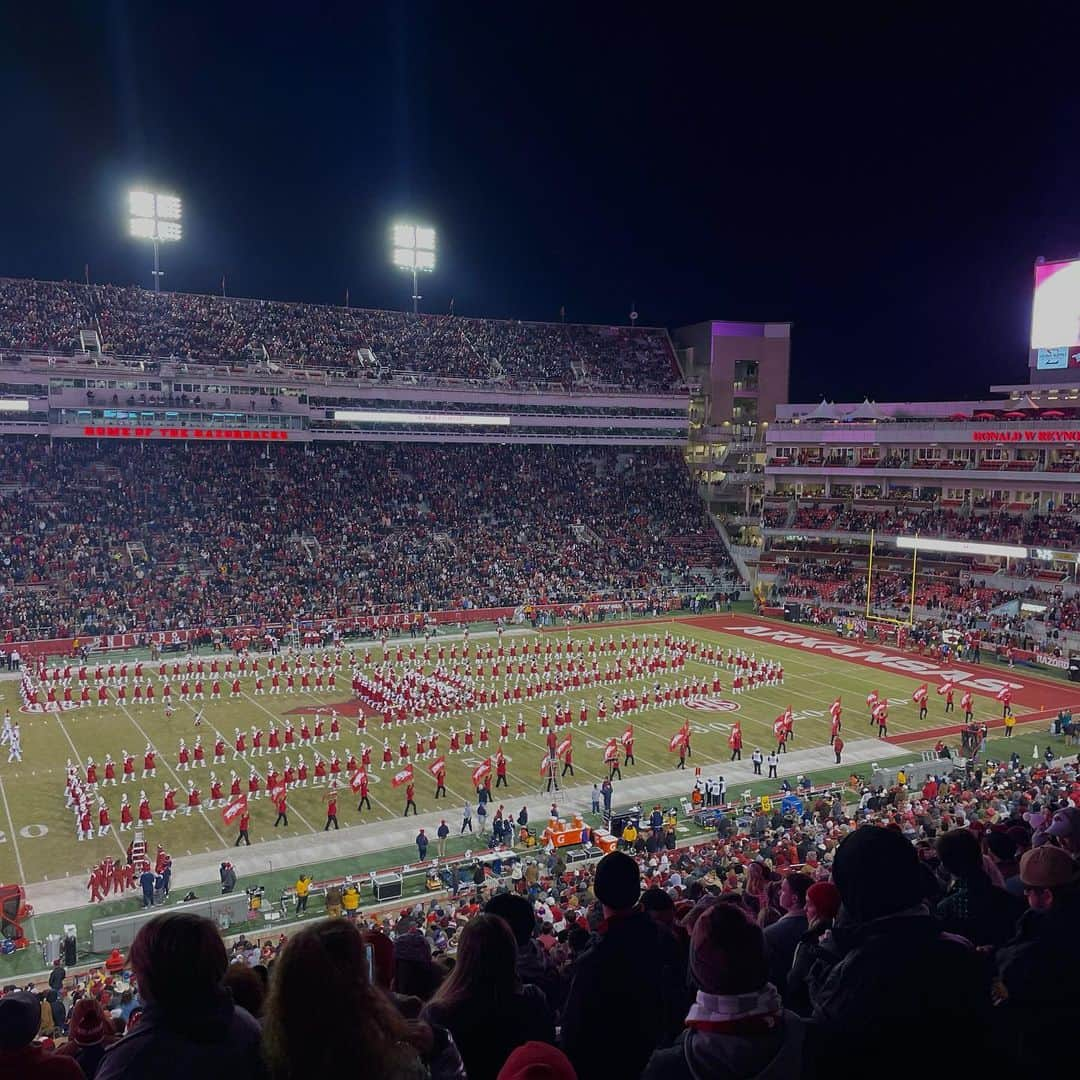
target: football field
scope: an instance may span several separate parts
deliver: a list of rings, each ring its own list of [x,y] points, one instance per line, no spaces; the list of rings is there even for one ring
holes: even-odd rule
[[[744,761],[757,745],[766,753],[775,745],[772,723],[790,705],[795,717],[793,750],[828,744],[830,702],[841,695],[845,740],[873,737],[865,699],[874,690],[890,702],[889,739],[960,722],[959,698],[966,685],[975,691],[975,719],[999,719],[1002,710],[994,691],[1007,681],[1016,689],[1012,707],[1018,716],[1080,702],[1080,692],[1018,673],[952,664],[947,671],[968,675],[956,688],[957,710],[948,716],[936,687],[952,676],[919,659],[904,660],[898,653],[842,643],[829,630],[804,630],[750,617],[711,617],[603,624],[580,629],[506,632],[499,677],[478,650],[497,647],[494,634],[474,635],[467,660],[456,642],[461,679],[472,679],[478,662],[486,668],[481,681],[500,690],[495,707],[387,730],[395,762],[382,769],[383,726],[369,713],[366,734],[357,736],[357,706],[350,687],[349,652],[368,676],[383,661],[381,644],[344,646],[335,691],[255,695],[251,672],[242,679],[239,697],[229,698],[231,677],[222,676],[222,700],[190,704],[178,702],[179,679],[171,678],[175,714],[167,720],[160,702],[152,706],[127,704],[93,705],[49,712],[21,711],[17,679],[0,680],[0,708],[9,708],[21,723],[23,761],[9,763],[0,752],[0,881],[30,883],[72,875],[85,878],[89,866],[124,853],[131,833],[118,833],[121,795],[126,791],[134,809],[144,789],[155,816],[146,836],[152,852],[160,842],[174,857],[232,848],[236,826],[224,824],[219,806],[184,815],[187,781],[194,780],[205,804],[214,771],[227,794],[233,769],[246,785],[253,766],[264,780],[271,765],[283,772],[285,752],[234,761],[234,731],[283,727],[287,719],[299,730],[303,715],[337,708],[341,724],[340,741],[293,748],[289,757],[305,756],[311,776],[316,754],[360,757],[365,742],[373,749],[369,777],[372,809],[358,812],[345,769],[340,775],[339,821],[343,830],[402,815],[406,788],[391,786],[402,731],[412,751],[417,731],[440,730],[439,754],[446,756],[447,799],[437,800],[428,760],[413,761],[419,812],[443,809],[453,825],[466,801],[475,802],[472,772],[498,750],[500,719],[506,712],[511,736],[504,746],[509,785],[495,789],[495,800],[510,807],[541,788],[540,766],[546,752],[539,717],[561,700],[573,716],[573,784],[591,783],[605,778],[604,746],[633,723],[636,764],[623,768],[623,777],[671,770],[679,763],[668,742],[688,721],[694,750],[686,777],[673,778],[672,795],[689,790],[695,765],[710,776],[710,764],[729,760],[730,727],[738,719],[744,735]],[[581,662],[597,661],[600,671],[620,657],[686,654],[682,669],[551,693],[502,706],[507,664],[537,661],[555,668],[569,640]],[[125,750],[135,757],[135,782],[99,789],[113,819],[109,834],[97,838],[97,799],[93,799],[95,838],[79,841],[64,795],[66,763],[95,759],[100,780],[106,753],[119,763]],[[264,795],[250,804],[252,845],[284,835],[311,835],[311,859],[317,859],[325,819],[326,788],[309,786],[289,792],[289,826],[274,829],[275,810]],[[731,670],[700,657],[708,648],[744,653],[783,665],[784,683],[733,694]],[[613,699],[617,692],[681,683],[688,679],[708,687],[689,703],[652,705],[627,718],[614,716]],[[476,733],[483,718],[491,734],[487,749],[448,754],[451,725],[460,731],[468,720]],[[208,767],[179,771],[178,750],[181,737],[190,748],[198,734],[207,750]],[[390,662],[398,675],[416,647],[415,671],[429,675],[437,660],[422,662],[423,641],[403,641],[404,664],[396,665],[396,644],[390,643]],[[930,684],[929,715],[921,724],[911,695],[923,680]],[[157,778],[140,780],[146,744],[157,749]],[[164,786],[177,788],[178,816],[162,821]],[[212,747],[218,732],[227,744],[225,764],[212,764]],[[447,669],[454,640],[448,637],[431,642],[444,648]],[[527,722],[526,738],[515,738],[519,710]],[[607,701],[607,721],[597,722],[597,698]],[[582,700],[590,713],[587,728],[577,727]],[[157,663],[143,665],[158,687]],[[205,723],[196,729],[192,718],[201,707]],[[711,690],[717,672],[723,689]],[[599,650],[613,640],[614,652]]]

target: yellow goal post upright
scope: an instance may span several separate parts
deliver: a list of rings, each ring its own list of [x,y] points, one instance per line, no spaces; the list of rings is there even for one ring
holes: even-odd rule
[[[876,613],[873,609],[874,562],[876,540],[875,539],[875,529],[870,530],[869,554],[867,570],[865,616],[868,628],[874,624],[882,624],[894,631],[901,627],[913,627],[915,619],[916,588],[918,561],[918,533],[914,538],[915,542],[912,546],[912,558],[907,618],[896,618],[888,615]],[[900,571],[879,571],[879,575],[883,573],[894,574]]]

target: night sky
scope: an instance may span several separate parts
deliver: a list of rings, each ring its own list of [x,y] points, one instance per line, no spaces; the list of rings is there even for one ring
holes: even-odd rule
[[[819,14],[793,19],[777,4],[757,18],[693,13],[706,5],[523,4],[10,4],[0,20],[0,275],[75,279],[150,284],[150,250],[126,237],[125,192],[131,185],[152,184],[184,197],[186,239],[164,252],[165,288],[185,290],[241,295],[335,303],[404,308],[410,283],[388,263],[388,225],[410,215],[439,229],[438,271],[424,283],[425,308],[467,314],[556,320],[626,322],[633,301],[644,323],[675,326],[712,317],[793,321],[792,400],[976,396],[992,382],[1025,380],[1033,259],[1080,253],[1080,19],[1071,3],[1011,6],[1007,23],[972,5],[963,19],[943,4],[895,18],[861,11],[857,24]]]

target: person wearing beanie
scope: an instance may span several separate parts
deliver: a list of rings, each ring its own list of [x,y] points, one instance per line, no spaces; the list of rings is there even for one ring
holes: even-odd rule
[[[942,865],[952,878],[949,893],[936,904],[936,913],[946,930],[963,936],[977,946],[1002,944],[1013,936],[1017,922],[1023,912],[1023,903],[995,885],[985,871],[980,842],[970,828],[949,830],[936,840],[936,850]]]
[[[866,1060],[882,1046],[896,1045],[914,1030],[964,1030],[966,1038],[944,1048],[944,1058],[957,1068],[992,1064],[989,973],[983,961],[968,942],[945,933],[926,906],[927,881],[914,847],[899,831],[866,824],[849,833],[837,846],[831,871],[842,902],[833,929],[821,937],[819,952],[806,977],[812,1011],[822,1043],[822,1072],[845,1071],[852,1060]],[[948,971],[948,979],[928,979],[928,973]]]
[[[515,1049],[507,1059],[497,1076],[497,1080],[578,1080],[578,1076],[566,1055],[558,1048],[542,1042],[531,1041]]]
[[[560,1043],[580,1077],[638,1077],[655,1049],[673,1039],[683,1018],[671,1005],[682,1001],[685,990],[685,969],[680,967],[675,939],[638,907],[641,893],[640,871],[635,859],[617,850],[606,855],[597,863],[592,888],[604,915],[593,942],[576,963],[564,1014]],[[618,1031],[610,1038],[600,1037],[615,1017]]]
[[[564,977],[552,959],[551,955],[537,940],[538,925],[533,907],[525,897],[511,892],[497,894],[485,903],[485,913],[499,916],[507,922],[514,935],[517,949],[516,970],[520,983],[535,985],[542,991],[553,1015],[557,1014],[565,996],[566,988]]]
[[[796,1077],[801,1075],[806,1028],[804,1020],[785,1008],[775,987],[768,980],[769,964],[763,932],[744,909],[731,903],[715,903],[703,911],[694,924],[690,952],[690,972],[697,994],[686,1018],[685,1029],[672,1047],[655,1051],[643,1075],[643,1080],[699,1080],[759,1076]]]
[[[18,990],[0,997],[0,1079],[5,1080],[85,1080],[85,1076],[77,1063],[68,1056],[61,1056],[33,1043],[40,1024],[41,1014],[38,998],[33,994]]]
[[[841,904],[840,893],[831,881],[818,881],[811,885],[806,891],[805,913],[809,925],[796,947],[783,996],[785,1007],[805,1018],[811,1015],[812,1011],[806,979],[809,972],[821,954],[820,940],[832,927]],[[830,954],[825,954],[826,963],[830,958]]]
[[[998,982],[994,985],[1000,1003],[1014,1023],[1022,1026],[1027,1036],[1024,1041],[1024,1051],[1040,1049],[1045,1055],[1061,1036],[1060,1019],[1077,1015],[1080,1010],[1080,992],[1074,975],[1080,965],[1080,869],[1066,851],[1049,843],[1026,852],[1020,862],[1020,874],[1029,908],[1020,920],[1015,937],[995,953]]]
[[[78,1063],[88,1080],[93,1080],[105,1051],[116,1039],[113,1027],[100,1003],[95,998],[83,997],[74,1005],[69,1021],[69,1040],[56,1052],[71,1057]]]

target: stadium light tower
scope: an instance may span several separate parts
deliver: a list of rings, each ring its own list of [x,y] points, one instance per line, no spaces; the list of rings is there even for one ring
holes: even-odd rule
[[[413,289],[413,314],[418,313],[418,303],[421,297],[418,291],[418,273],[423,272],[432,272],[435,267],[435,232],[433,228],[408,224],[395,224],[392,229],[392,256],[394,265],[399,268],[411,272]]]
[[[176,196],[142,191],[129,191],[129,230],[132,237],[149,240],[153,242],[154,262],[154,292],[160,291],[160,279],[163,273],[160,269],[159,256],[159,247],[162,242],[180,241],[182,237],[182,206],[180,198]]]

